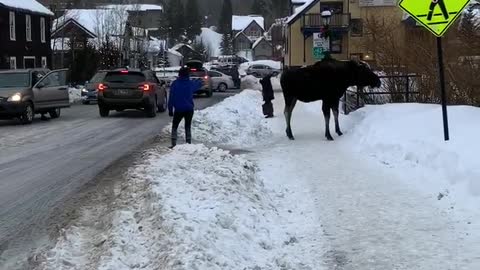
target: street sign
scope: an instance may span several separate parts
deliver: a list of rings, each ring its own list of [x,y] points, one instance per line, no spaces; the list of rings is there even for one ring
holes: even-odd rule
[[[318,60],[322,60],[325,56],[325,52],[328,52],[329,50],[330,45],[329,38],[325,38],[322,33],[314,33],[313,36],[313,55],[314,59]]]
[[[414,19],[431,32],[438,37],[443,36],[447,30],[461,14],[464,9],[471,0],[401,0],[399,3],[400,8],[411,15]]]

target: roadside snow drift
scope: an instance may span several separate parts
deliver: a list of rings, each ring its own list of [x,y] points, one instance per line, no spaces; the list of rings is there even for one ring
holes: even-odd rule
[[[234,156],[225,151],[200,145],[182,145],[164,156],[151,151],[146,163],[137,167],[130,173],[132,180],[142,178],[150,179],[152,191],[159,199],[152,208],[161,208],[162,222],[161,229],[168,234],[157,240],[152,239],[151,244],[163,241],[164,245],[157,256],[163,263],[146,269],[211,269],[312,269],[304,266],[309,261],[297,247],[294,242],[295,228],[285,229],[280,225],[286,223],[279,215],[263,184],[256,176],[256,165],[240,156]],[[121,248],[124,252],[118,256],[134,257],[130,250]],[[148,217],[149,212],[139,214]],[[126,224],[118,224],[124,228]],[[130,245],[125,243],[125,248]]]
[[[76,103],[82,100],[81,93],[81,89],[77,88],[70,88],[68,89],[69,93],[69,96],[70,104]]]
[[[390,104],[378,106],[368,106],[348,116],[350,121],[355,123],[349,138],[352,147],[360,152],[369,154],[384,163],[390,164],[398,168],[414,168],[419,169],[425,174],[430,174],[430,178],[436,180],[430,183],[440,185],[442,180],[448,180],[447,185],[454,186],[458,189],[462,189],[468,194],[480,197],[480,164],[478,156],[480,152],[480,126],[477,124],[480,118],[480,108],[464,106],[449,106],[450,135],[451,139],[448,143],[444,141],[441,109],[440,105],[414,104]],[[431,189],[439,187],[427,186]]]
[[[245,90],[240,93],[232,97],[226,99],[222,102],[212,107],[195,112],[192,124],[192,136],[195,141],[225,146],[238,147],[250,147],[259,143],[268,138],[271,132],[262,113],[262,97],[260,92],[251,90]],[[185,135],[182,123],[179,129],[179,138]],[[171,124],[166,131],[170,132]]]

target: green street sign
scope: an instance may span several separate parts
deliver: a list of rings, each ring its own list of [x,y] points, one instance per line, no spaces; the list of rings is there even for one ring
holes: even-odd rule
[[[323,53],[325,52],[323,48],[321,47],[314,47],[313,50],[313,55],[316,60],[320,60],[324,58],[325,54]]]
[[[399,3],[400,8],[411,15],[414,19],[436,36],[439,37],[443,36],[447,30],[456,20],[461,14],[464,9],[471,0],[401,0]]]

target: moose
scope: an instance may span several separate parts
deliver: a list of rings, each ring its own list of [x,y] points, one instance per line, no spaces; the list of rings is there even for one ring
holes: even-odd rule
[[[333,141],[329,126],[330,118],[330,111],[333,111],[335,123],[335,131],[339,136],[343,135],[340,129],[339,120],[339,103],[340,99],[345,93],[348,87],[357,85],[357,89],[361,89],[367,86],[380,88],[381,84],[380,79],[371,69],[367,63],[355,60],[341,61],[329,58],[318,62],[313,65],[296,69],[288,69],[284,71],[281,77],[281,85],[285,101],[286,135],[291,140],[295,140],[291,127],[291,121],[293,109],[298,101],[307,103],[322,100],[323,102],[322,109],[325,120],[325,135],[328,140]]]

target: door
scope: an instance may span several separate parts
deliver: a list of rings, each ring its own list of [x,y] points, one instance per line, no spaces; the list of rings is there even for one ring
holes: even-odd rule
[[[36,84],[33,89],[34,95],[35,105],[37,109],[44,109],[64,107],[69,107],[69,96],[67,78],[68,69],[62,69],[49,72],[40,80]]]
[[[24,68],[27,69],[32,69],[36,67],[35,65],[36,65],[35,61],[35,57],[27,56],[25,56],[24,59]]]
[[[209,71],[208,74],[210,76],[212,83],[212,87],[213,89],[217,89],[222,77],[220,73],[213,71]]]

